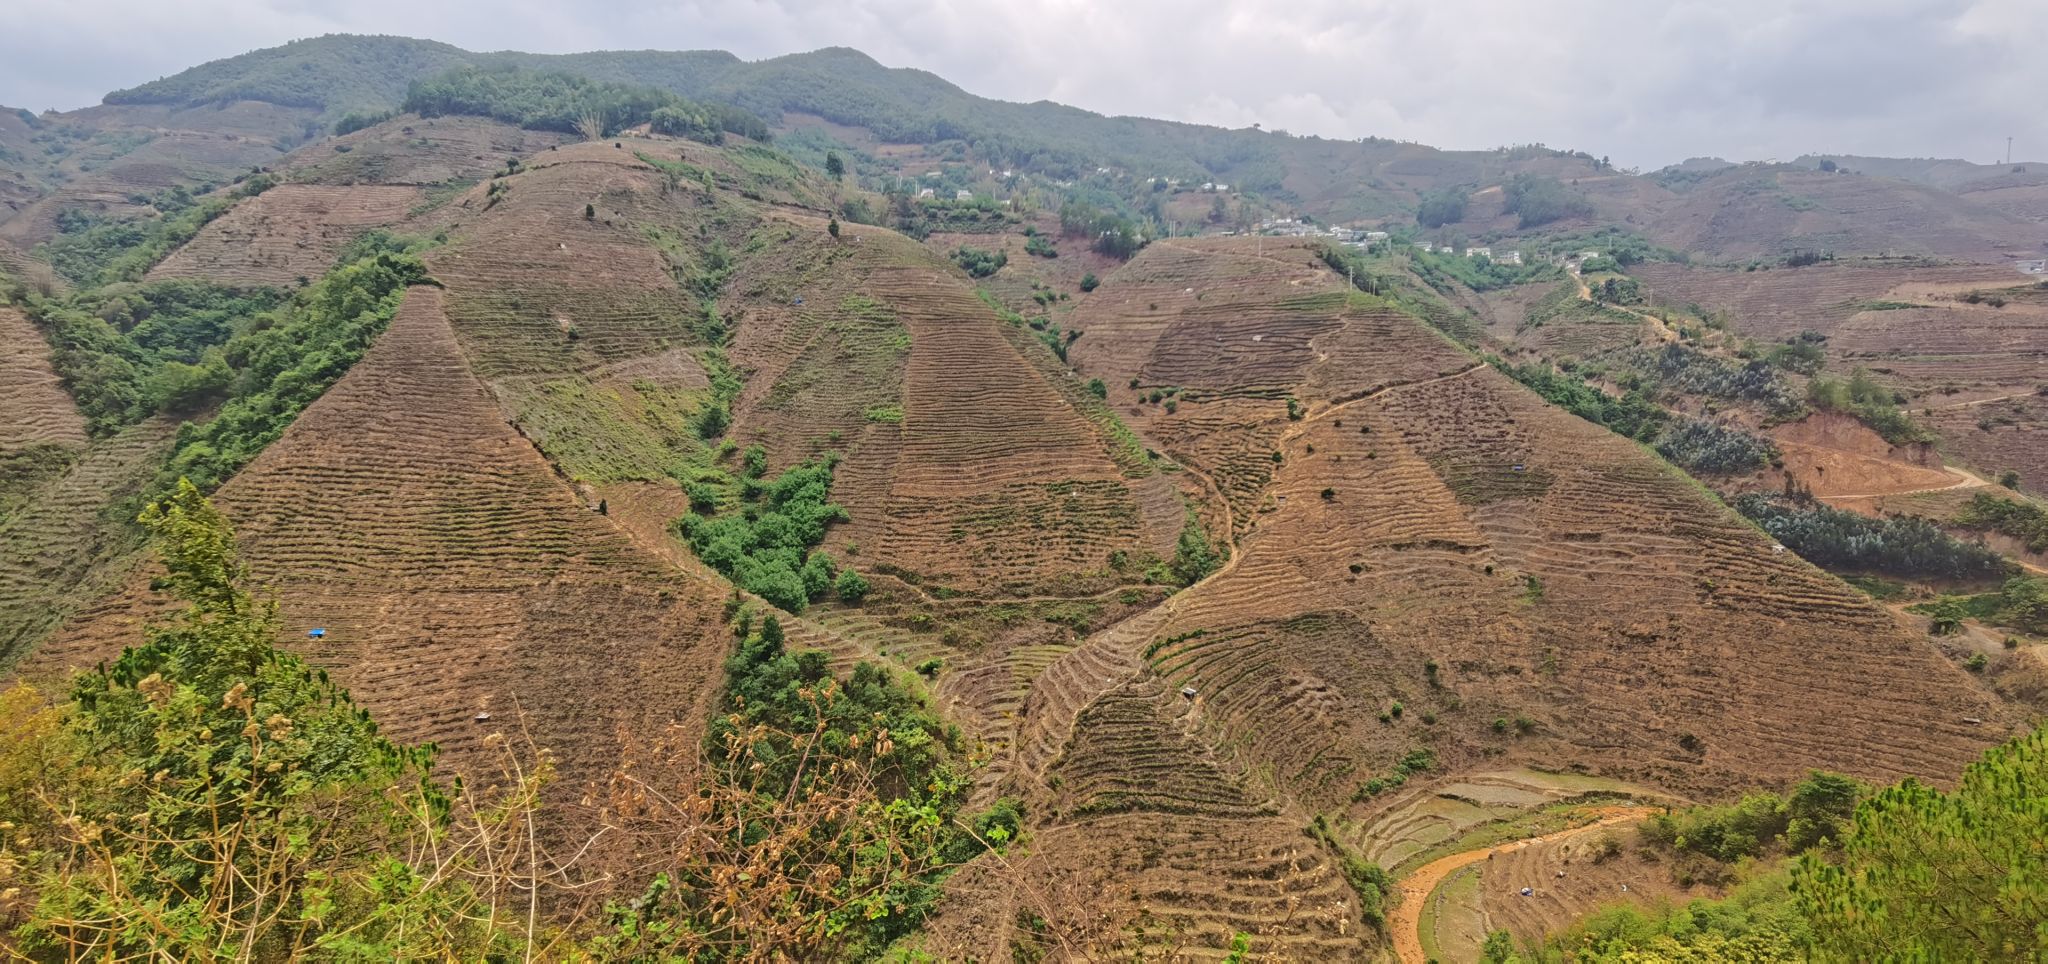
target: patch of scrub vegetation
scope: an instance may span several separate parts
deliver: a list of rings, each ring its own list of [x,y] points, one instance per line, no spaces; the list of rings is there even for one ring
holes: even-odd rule
[[[53,366],[78,405],[92,434],[103,437],[158,411],[192,411],[216,400],[229,375],[219,347],[232,339],[238,326],[245,326],[285,301],[284,293],[270,289],[229,289],[198,281],[177,281],[84,290],[61,299],[30,300],[27,313],[41,326],[51,344]]]
[[[770,614],[753,633],[746,614],[739,618],[740,647],[727,661],[724,703],[703,743],[721,805],[732,810],[716,822],[734,826],[742,848],[767,855],[745,877],[773,883],[772,920],[791,931],[815,929],[808,942],[774,933],[745,934],[727,908],[709,897],[730,886],[717,865],[681,868],[682,874],[659,877],[640,900],[611,908],[612,921],[593,947],[603,959],[741,958],[745,949],[780,952],[807,946],[824,959],[870,959],[915,930],[934,909],[949,870],[991,848],[1002,849],[1017,838],[1024,816],[1018,802],[1004,798],[979,815],[963,812],[968,790],[964,741],[957,728],[944,722],[915,688],[879,663],[862,661],[844,681],[831,674],[829,655],[821,651],[788,652],[779,622]],[[790,812],[814,810],[815,824],[791,819]]]
[[[1217,571],[1228,556],[1228,547],[1211,541],[1201,519],[1191,506],[1185,509],[1184,524],[1177,540],[1175,554],[1171,561],[1154,566],[1147,574],[1148,580],[1155,583],[1185,587],[1190,586]]]
[[[96,435],[103,436],[157,413],[198,416],[181,427],[165,467],[148,491],[161,496],[182,476],[206,491],[220,484],[255,456],[358,360],[393,316],[407,286],[428,280],[417,252],[426,242],[381,236],[351,247],[342,265],[312,285],[287,295],[271,290],[237,291],[190,281],[90,290],[61,299],[31,300],[26,309],[51,340],[53,364]]]
[[[2048,580],[2027,576],[2016,576],[2006,581],[1997,591],[1963,596],[1952,595],[1911,607],[1911,611],[1929,616],[1933,622],[1933,632],[1946,635],[1959,629],[1963,618],[1974,618],[1988,624],[2006,627],[2034,634],[2048,634]]]
[[[1636,328],[1642,326],[1642,319],[1637,315],[1613,306],[1601,299],[1602,288],[1599,284],[1591,287],[1593,298],[1580,298],[1578,284],[1568,281],[1559,285],[1550,293],[1530,306],[1517,332],[1541,327],[1555,322],[1574,323],[1585,325],[1610,325]]]
[[[1547,400],[1586,420],[1608,428],[1616,433],[1641,442],[1653,441],[1664,426],[1668,413],[1638,389],[1620,397],[1610,395],[1573,374],[1562,372],[1546,363],[1512,364],[1496,357],[1488,359],[1492,365]]]
[[[1436,765],[1434,752],[1426,748],[1420,748],[1405,754],[1385,775],[1373,777],[1359,784],[1352,794],[1353,802],[1362,801],[1402,786],[1412,775],[1429,771]],[[1400,705],[1397,701],[1387,715],[1392,718],[1400,716]]]
[[[2048,510],[2033,502],[2006,498],[1985,493],[1977,493],[1957,517],[1958,524],[1974,529],[1994,531],[2018,540],[2032,552],[2048,552]]]
[[[1408,252],[1413,272],[1438,293],[1449,295],[1456,291],[1456,286],[1448,282],[1453,280],[1471,290],[1482,292],[1507,288],[1525,284],[1563,279],[1562,269],[1545,261],[1535,261],[1522,265],[1513,265],[1483,257],[1468,256],[1409,248]]]
[[[1518,215],[1518,227],[1523,230],[1560,220],[1592,216],[1592,204],[1582,195],[1568,188],[1556,178],[1522,172],[1503,185],[1506,198],[1505,211]]]
[[[1770,362],[1761,359],[1737,363],[1686,345],[1672,344],[1659,349],[1634,349],[1622,356],[1622,364],[1632,372],[1652,381],[1663,391],[1760,402],[1772,417],[1780,419],[1795,417],[1803,411],[1803,402]]]
[[[1864,369],[1857,369],[1846,379],[1816,378],[1808,385],[1808,402],[1816,409],[1853,415],[1894,445],[1932,442],[1936,438],[1932,431],[1916,422],[1899,407],[1903,399],[1892,391],[1881,386]]]
[[[259,194],[278,183],[271,174],[247,175],[235,188],[217,196],[197,198],[181,186],[168,189],[149,198],[152,216],[121,220],[106,220],[72,209],[58,217],[59,235],[37,247],[37,254],[67,280],[83,288],[120,281],[138,281],[156,264],[214,220],[226,213],[236,201]]]
[[[1751,471],[1777,462],[1782,455],[1774,444],[1767,438],[1739,428],[1695,418],[1677,418],[1655,441],[1654,448],[1669,461],[1697,475],[1732,475]]]
[[[1802,558],[1833,571],[1862,574],[1877,573],[1903,578],[1983,582],[2006,577],[2013,565],[2000,554],[1986,546],[1957,539],[1932,522],[1916,517],[1873,518],[1826,506],[1812,500],[1753,493],[1733,499],[1732,506]]]
[[[1513,365],[1496,358],[1488,358],[1494,366],[1554,404],[1625,437],[1651,445],[1659,454],[1686,471],[1704,475],[1731,475],[1755,470],[1778,460],[1780,452],[1768,439],[1740,428],[1671,413],[1655,402],[1639,383],[1622,396],[1611,395],[1577,375],[1540,363]]]
[[[1367,925],[1382,933],[1387,929],[1386,909],[1395,884],[1392,877],[1380,866],[1351,852],[1332,831],[1325,816],[1317,815],[1308,828],[1310,836],[1339,857],[1339,864],[1345,878],[1359,899],[1362,918]]]
[[[951,254],[952,260],[972,277],[979,279],[991,276],[1007,264],[1007,255],[1001,251],[990,251],[962,245]]]
[[[828,499],[836,459],[829,457],[790,468],[764,485],[750,464],[748,477],[736,483],[741,505],[737,512],[684,515],[674,527],[699,558],[744,589],[793,614],[833,589],[839,571],[826,553],[815,551],[831,522],[847,520],[846,510]]]

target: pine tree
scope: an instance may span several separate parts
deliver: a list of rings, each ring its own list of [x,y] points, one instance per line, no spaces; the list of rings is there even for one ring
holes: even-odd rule
[[[1815,852],[1802,857],[1792,873],[1796,899],[1815,936],[1817,960],[2048,960],[2048,727],[1992,750],[1965,770],[1957,790],[1947,794],[1909,779],[1858,806],[1855,821],[1838,864]]]

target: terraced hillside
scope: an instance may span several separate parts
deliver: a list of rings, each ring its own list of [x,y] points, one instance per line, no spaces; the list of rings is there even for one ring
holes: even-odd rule
[[[289,184],[276,187],[239,205],[201,229],[197,235],[150,271],[148,279],[198,278],[229,286],[289,286],[301,279],[316,278],[330,268],[343,248],[364,231],[401,222],[421,197],[419,190],[403,186],[337,187]]]
[[[727,634],[720,625],[720,590],[648,554],[576,497],[529,444],[506,424],[487,388],[470,374],[436,288],[413,288],[390,328],[363,361],[295,423],[290,432],[218,493],[218,502],[235,523],[253,573],[279,595],[294,647],[333,668],[367,706],[408,740],[437,742],[461,765],[480,749],[488,734],[524,724],[539,743],[554,748],[571,783],[604,770],[622,731],[698,720],[711,697]],[[149,611],[140,574],[127,591],[88,613],[52,640],[34,658],[44,667],[89,664],[135,638],[135,623]],[[304,638],[315,627],[327,630],[322,641]]]
[[[1946,779],[2021,712],[1881,606],[1797,558],[1645,447],[1549,404],[1463,346],[1482,343],[1516,359],[1593,360],[1694,340],[1655,309],[1711,316],[1764,347],[1810,329],[1824,336],[1828,374],[1868,367],[1969,466],[2047,481],[2048,304],[2006,265],[1872,259],[1792,269],[1633,264],[1656,306],[1601,308],[1575,279],[1481,292],[1333,273],[1318,241],[1222,235],[1230,204],[1195,239],[1161,231],[1128,260],[1088,247],[1109,232],[1058,232],[1052,180],[926,236],[917,201],[792,161],[825,141],[785,136],[786,154],[727,129],[717,146],[634,129],[586,140],[476,118],[400,115],[335,138],[321,132],[333,106],[194,105],[174,83],[61,119],[81,145],[26,170],[0,202],[0,269],[20,272],[66,211],[119,218],[149,193],[272,168],[282,183],[239,202],[154,266],[148,277],[288,288],[324,272],[367,231],[388,229],[429,267],[363,357],[216,493],[256,576],[281,598],[289,646],[331,669],[397,738],[439,743],[459,770],[516,727],[553,752],[572,800],[620,761],[622,745],[674,724],[701,733],[724,675],[736,607],[769,603],[702,523],[745,523],[746,551],[818,553],[859,579],[804,586],[781,621],[789,648],[889,663],[967,736],[971,810],[1020,800],[1026,845],[967,863],[920,940],[939,959],[1225,958],[1240,933],[1262,959],[1367,959],[1384,954],[1386,898],[1368,867],[1410,868],[1469,830],[1588,793],[1708,800],[1827,767],[1870,780]],[[127,429],[89,440],[79,406],[103,371],[59,378],[44,331],[0,306],[0,669],[36,676],[105,659],[159,612],[131,518],[182,428],[225,407],[207,336],[133,385]],[[1572,180],[1593,206],[1554,231],[1639,217],[1646,236],[1713,254],[1771,257],[1808,244],[1987,259],[2029,239],[2040,223],[1927,187],[1786,171],[1735,171],[1683,192],[1557,151],[1451,154],[1413,145],[1296,139],[1267,173],[1305,206],[1408,224],[1415,192],[1478,184],[1466,228],[1520,232],[1496,182],[1516,170]],[[1891,445],[1846,414],[1771,425],[1782,465],[1826,498],[1956,501],[1958,479],[1931,446]],[[1512,908],[1475,897],[1579,862],[1579,850],[1534,846],[1459,885],[1464,915],[1533,936],[1652,869],[1626,861]],[[829,473],[829,503],[798,551],[776,540],[799,526],[764,495],[789,469]],[[118,342],[150,289],[126,284],[82,297],[72,337]],[[707,54],[685,82],[761,105],[738,61]],[[1192,133],[1132,122],[1132,157],[1154,158]],[[978,279],[950,257],[962,245],[1008,252],[1010,264]],[[884,145],[879,154],[942,163],[933,145]],[[827,51],[857,81],[880,67]],[[6,144],[49,136],[16,117]],[[206,317],[206,326],[247,334],[246,319]]]
[[[75,449],[86,444],[85,422],[72,399],[60,386],[49,359],[48,345],[30,321],[16,309],[0,307],[0,458],[12,457],[33,446],[52,446]]]
[[[1976,470],[1994,475],[2011,469],[2036,480],[2048,471],[2048,451],[2035,431],[2038,390],[2048,382],[2048,300],[2008,265],[1912,266],[1839,265],[1756,272],[1735,272],[1646,263],[1631,270],[1649,284],[1659,303],[1722,313],[1734,330],[1764,342],[1779,341],[1809,330],[1825,336],[1826,372],[1838,376],[1860,367],[1905,397],[1904,409],[1937,432],[1942,453]]]
[[[46,193],[0,221],[0,239],[27,249],[58,234],[57,214],[69,210],[116,218],[145,210],[134,200],[170,188],[216,185],[273,162],[305,138],[307,112],[273,104],[244,102],[196,109],[103,106],[44,118],[34,136],[32,158],[42,156],[52,165],[41,178]]]
[[[816,191],[809,181],[759,167],[749,150],[643,145],[703,175],[683,180],[612,144],[581,144],[539,154],[520,173],[502,178],[503,200],[481,185],[434,214],[455,227],[454,240],[432,263],[450,289],[450,311],[468,354],[517,424],[572,477],[599,485],[627,481],[675,483],[708,456],[686,423],[712,400],[708,371],[730,363],[745,383],[732,404],[731,439],[765,446],[777,467],[833,450],[845,457],[834,495],[853,516],[834,539],[857,547],[863,563],[960,589],[1028,592],[1034,585],[1112,586],[1109,556],[1168,552],[1182,520],[1168,483],[1046,379],[994,310],[919,246],[878,228],[833,240],[817,217],[791,207]],[[757,202],[704,186],[730,182],[765,198]],[[717,333],[732,328],[729,349]]]
[[[1142,630],[1098,633],[1045,671],[1025,704],[1011,785],[1040,800],[1052,825],[1080,827],[1110,853],[1198,820],[1251,840],[1268,810],[1300,827],[1321,813],[1362,850],[1381,782],[1414,749],[1453,773],[1484,761],[1583,767],[1685,792],[1792,777],[1814,765],[1883,777],[1948,771],[1984,738],[1966,719],[2001,713],[1992,697],[1851,589],[1784,553],[1685,479],[1632,444],[1548,406],[1413,319],[1350,295],[1303,250],[1264,241],[1155,244],[1075,311],[1077,364],[1112,385],[1116,407],[1191,473],[1214,478],[1236,521],[1236,553],[1223,569],[1148,616]],[[1136,894],[1127,920],[1223,915],[1231,900],[1185,885],[1168,893]],[[1258,920],[1251,932],[1312,941],[1317,925]],[[1182,384],[1175,411],[1148,401],[1163,371]],[[1100,761],[1112,751],[1143,783],[1104,773]],[[1043,885],[1057,891],[1065,877],[1047,865]],[[1205,858],[1218,869],[1234,865],[1221,849]],[[1267,313],[1228,310],[1263,298]],[[1104,809],[1120,813],[1111,827],[1093,824]],[[1301,303],[1321,308],[1287,313],[1270,306]]]

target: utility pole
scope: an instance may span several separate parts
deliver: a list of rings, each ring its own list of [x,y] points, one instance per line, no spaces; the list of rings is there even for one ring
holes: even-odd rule
[[[2012,142],[2013,138],[2009,136],[2008,139],[2008,148],[2006,154],[2006,164],[2010,166],[2012,158]]]

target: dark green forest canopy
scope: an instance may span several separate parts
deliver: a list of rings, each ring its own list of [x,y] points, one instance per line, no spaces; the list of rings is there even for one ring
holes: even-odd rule
[[[653,87],[593,80],[570,73],[533,71],[510,67],[481,68],[463,67],[411,84],[401,108],[426,116],[461,114],[489,117],[531,129],[574,133],[593,123],[607,136],[621,128],[650,123],[660,132],[714,141],[727,131],[763,141],[769,136],[766,124],[759,117],[733,107],[697,103]]]

